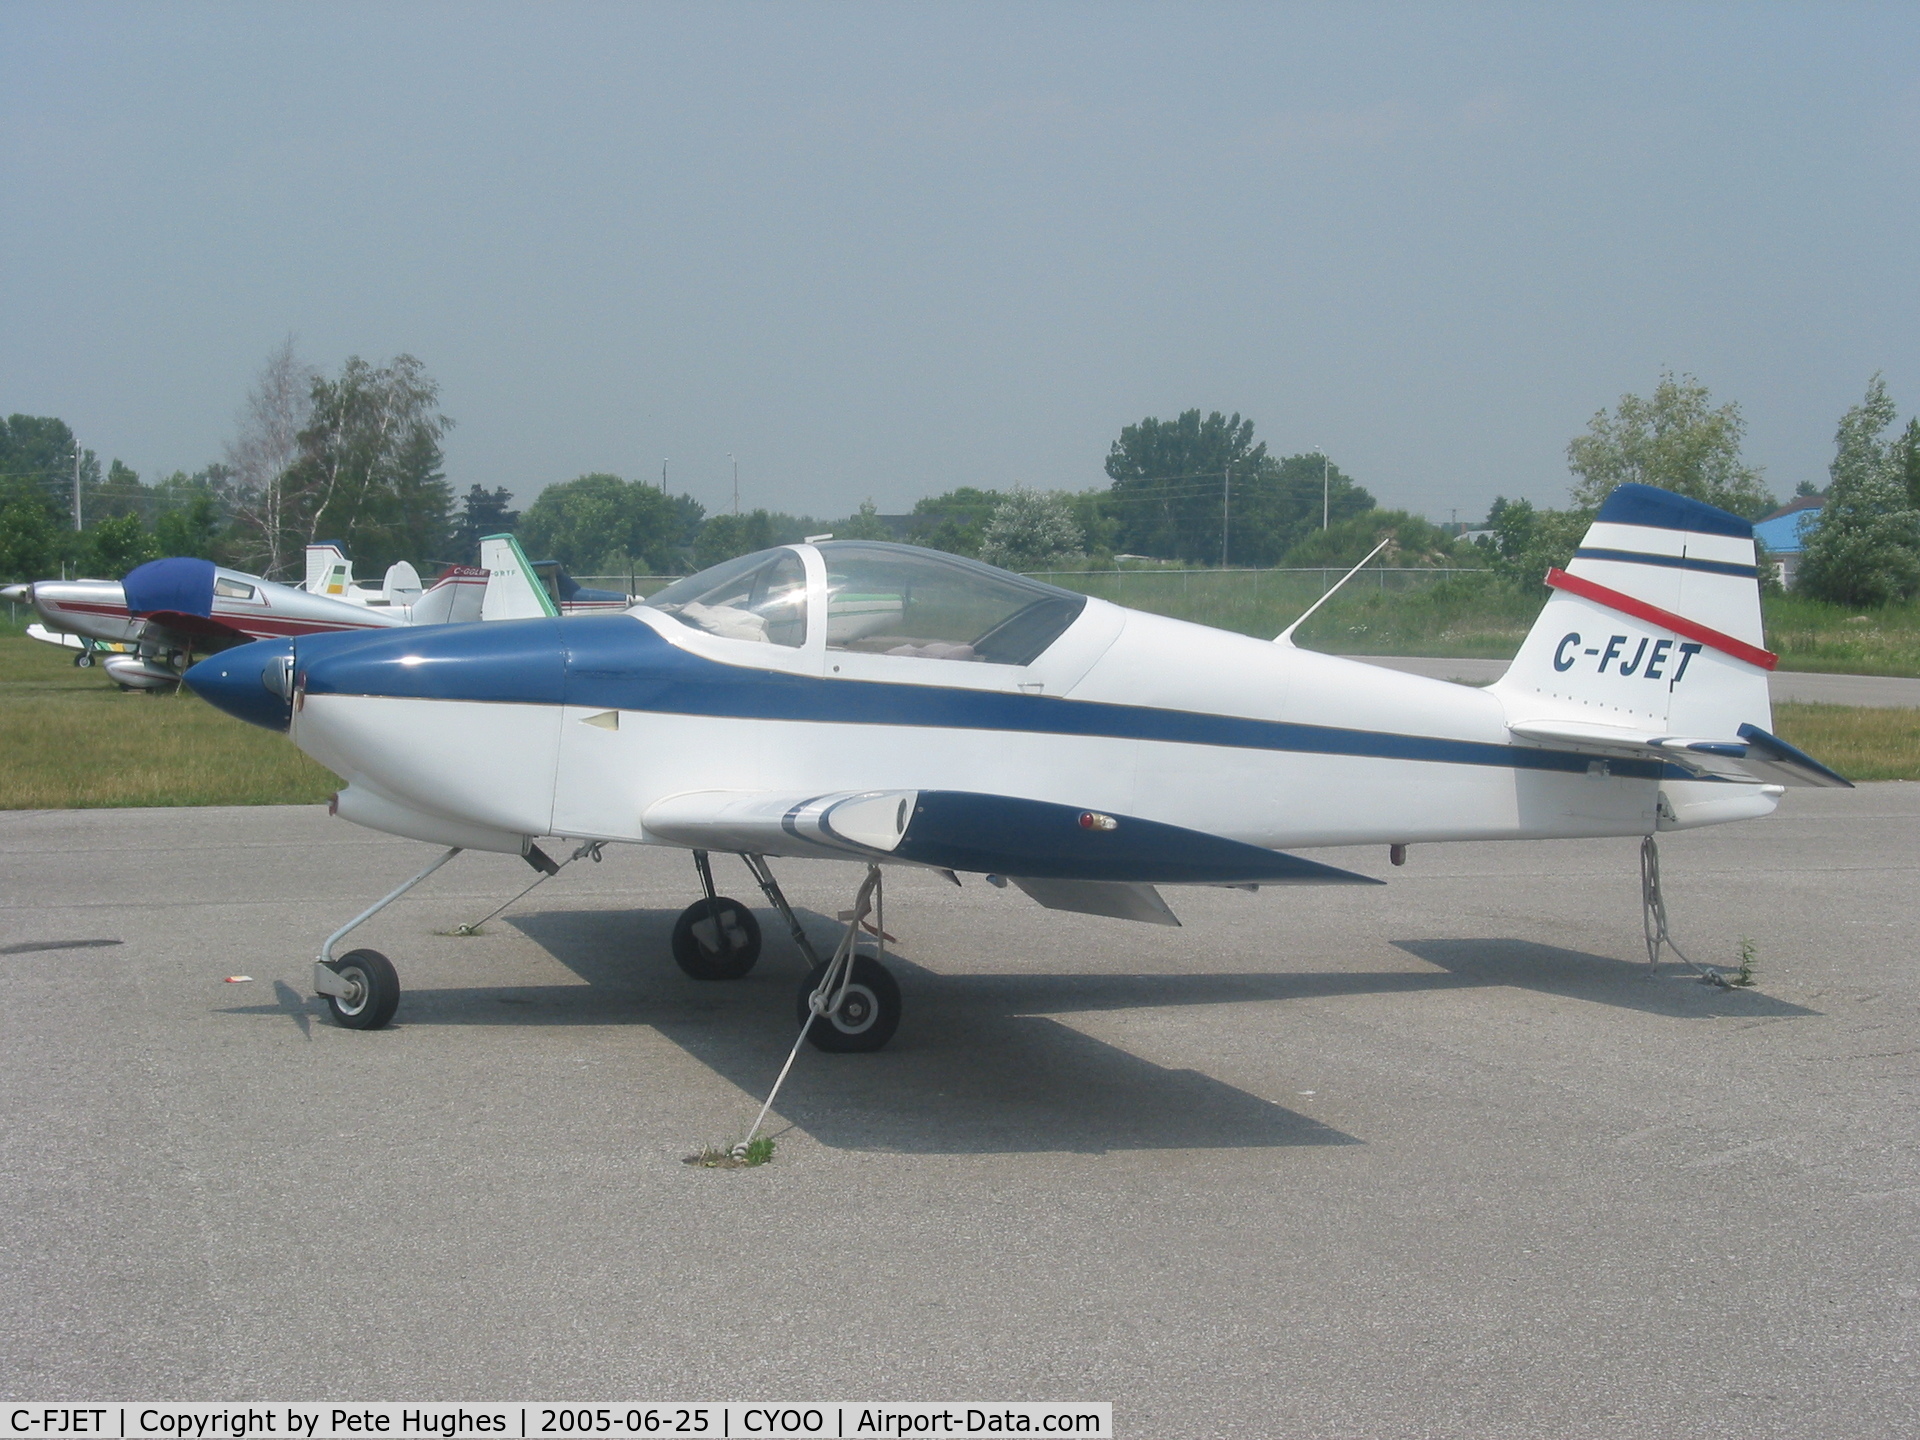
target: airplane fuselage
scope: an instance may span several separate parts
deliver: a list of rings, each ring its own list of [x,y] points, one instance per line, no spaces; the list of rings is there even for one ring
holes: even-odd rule
[[[996,666],[802,648],[786,654],[690,629],[657,612],[502,624],[464,631],[465,653],[420,660],[402,635],[303,660],[306,684],[290,732],[302,749],[350,781],[424,813],[507,833],[650,842],[644,816],[655,802],[688,791],[939,789],[1003,793],[1147,818],[1267,847],[1642,834],[1653,831],[1661,785],[1700,788],[1650,762],[1611,762],[1511,741],[1503,701],[1489,693],[1091,601],[1073,627],[1029,666]]]

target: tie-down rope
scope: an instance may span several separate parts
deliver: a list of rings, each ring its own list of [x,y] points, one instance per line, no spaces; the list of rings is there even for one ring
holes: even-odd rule
[[[779,1075],[747,1134],[730,1152],[735,1160],[745,1160],[750,1145],[772,1107],[815,1020],[836,1011],[850,982],[855,942],[870,908],[875,915],[880,960],[885,961],[884,891],[879,866],[869,864],[868,873],[858,891],[847,928],[820,982],[809,996],[807,1014]]]

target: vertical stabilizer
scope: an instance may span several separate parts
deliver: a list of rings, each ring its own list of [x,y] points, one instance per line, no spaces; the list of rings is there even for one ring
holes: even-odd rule
[[[480,554],[481,566],[489,573],[480,617],[486,621],[558,616],[558,611],[514,536],[504,534],[482,538]]]
[[[305,546],[305,579],[301,587],[309,593],[344,598],[348,593],[352,584],[352,565],[337,542],[323,542]]]
[[[423,589],[418,572],[410,562],[400,561],[389,567],[383,582],[383,595],[390,605],[399,606],[411,605],[419,599]]]
[[[1767,675],[1777,660],[1765,648],[1751,523],[1703,502],[1642,485],[1621,485],[1606,498],[1569,566],[1546,577],[1553,592],[1504,678],[1495,687],[1513,720],[1555,717],[1690,736],[1734,736],[1742,723],[1772,729]]]

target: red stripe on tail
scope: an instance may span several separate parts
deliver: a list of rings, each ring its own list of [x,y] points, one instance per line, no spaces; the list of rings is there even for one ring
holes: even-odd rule
[[[1739,660],[1769,671],[1778,667],[1777,655],[1701,624],[1587,579],[1571,575],[1557,567],[1550,570],[1545,581],[1549,587],[1569,592],[1637,619],[1653,624],[1721,651]]]

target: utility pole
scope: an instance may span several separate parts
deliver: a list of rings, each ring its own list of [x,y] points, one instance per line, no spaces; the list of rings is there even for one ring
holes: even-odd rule
[[[74,527],[77,533],[83,529],[81,474],[81,449],[75,439],[73,495]]]
[[[1320,451],[1323,459],[1323,531],[1329,529],[1330,511],[1330,463],[1324,451]]]
[[[663,457],[662,466],[662,478],[661,487],[663,494],[666,493],[668,486],[668,457]]]
[[[733,513],[736,517],[740,513],[739,494],[739,475],[738,462],[730,451],[728,457],[733,467]]]
[[[1223,530],[1221,560],[1222,569],[1228,565],[1229,546],[1231,462],[1225,467],[1223,479]]]

